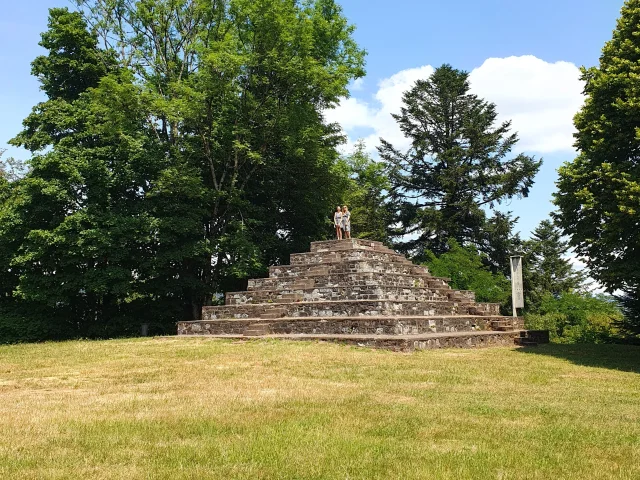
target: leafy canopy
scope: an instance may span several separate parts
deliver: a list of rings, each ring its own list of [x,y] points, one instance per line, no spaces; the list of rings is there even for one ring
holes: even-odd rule
[[[431,250],[426,252],[426,263],[434,276],[447,277],[451,279],[450,287],[461,290],[470,290],[476,292],[476,301],[505,304],[511,293],[510,281],[501,273],[492,273],[484,264],[482,255],[472,246],[462,246],[454,239],[450,239],[448,243],[449,251],[437,257]]]
[[[542,299],[540,306],[539,313],[525,315],[525,328],[549,330],[552,341],[560,343],[607,343],[620,335],[619,326],[623,316],[617,303],[610,297],[602,295],[593,295],[586,293],[566,293],[556,296],[547,293]]]
[[[371,156],[367,151],[363,142],[358,141],[352,153],[343,157],[341,163],[341,168],[335,173],[339,177],[335,180],[341,184],[344,179],[348,182],[344,186],[343,203],[348,205],[351,210],[352,236],[356,238],[364,238],[389,243],[388,230],[392,221],[390,209],[387,200],[390,184],[384,163],[373,160]]]
[[[562,166],[559,171],[558,190],[554,197],[558,208],[557,221],[579,255],[584,257],[592,276],[607,287],[609,291],[621,290],[625,292],[630,305],[639,304],[632,299],[639,299],[640,292],[640,0],[626,0],[612,37],[603,47],[599,67],[582,68],[582,79],[585,83],[586,102],[574,120],[577,131],[575,145],[579,152],[578,157]],[[635,323],[640,322],[640,310],[633,315]]]
[[[42,338],[119,335],[134,332],[145,319],[170,326],[177,320],[199,318],[201,306],[212,302],[216,292],[238,287],[246,276],[263,272],[268,264],[282,262],[291,251],[330,233],[326,216],[340,190],[332,176],[339,157],[335,147],[342,139],[338,127],[324,122],[323,112],[347,94],[349,81],[363,75],[364,53],[352,39],[352,30],[335,1],[243,0],[151,0],[140,2],[93,0],[79,2],[83,14],[52,8],[48,30],[41,38],[47,52],[32,63],[48,99],[35,107],[12,143],[33,151],[30,173],[10,186],[3,177],[0,181],[0,285],[3,295],[11,298],[12,318],[23,325],[33,316],[57,328],[38,330]]]

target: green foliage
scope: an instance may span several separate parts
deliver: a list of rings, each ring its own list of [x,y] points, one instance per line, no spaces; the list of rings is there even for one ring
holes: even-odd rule
[[[623,317],[618,304],[609,296],[574,293],[564,293],[558,296],[547,294],[542,298],[538,314],[526,314],[525,319],[525,327],[531,329],[545,329],[550,331],[550,336],[553,341],[560,343],[605,343],[620,335],[618,327]]]
[[[524,242],[524,256],[525,324],[527,328],[549,330],[551,339],[559,343],[600,343],[607,342],[619,335],[619,326],[622,316],[619,306],[612,298],[600,295],[592,295],[584,291],[585,283],[585,274],[574,270],[568,259],[564,257],[569,248],[560,231],[551,221],[543,220],[534,231],[531,239]]]
[[[86,22],[80,12],[69,12],[67,8],[53,8],[49,10],[48,30],[42,34],[39,45],[48,51],[48,55],[37,57],[32,63],[32,74],[40,80],[41,88],[49,99],[57,98],[67,101],[71,101],[76,99],[89,88],[95,86],[108,71],[110,59],[97,49],[97,34],[88,31]]]
[[[400,226],[395,233],[399,235],[413,234],[415,238],[402,243],[406,251],[420,252],[429,249],[437,253],[446,252],[448,238],[454,238],[461,244],[482,245],[486,220],[483,205],[492,206],[515,196],[527,196],[541,162],[523,154],[506,158],[518,140],[516,134],[510,132],[511,122],[505,122],[496,126],[497,113],[495,105],[470,93],[469,73],[444,65],[436,69],[430,79],[417,81],[413,88],[404,94],[401,113],[394,116],[405,136],[411,140],[411,146],[407,152],[400,152],[384,139],[379,149],[380,157],[388,163],[394,203]]]
[[[11,182],[23,177],[28,171],[28,165],[23,161],[10,157],[4,159],[2,158],[7,149],[0,149],[0,201],[4,192],[8,191],[8,184]]]
[[[351,37],[353,30],[333,0],[304,2],[253,0],[121,2],[117,0],[79,1],[85,15],[63,9],[50,10],[49,30],[42,35],[41,45],[49,51],[32,63],[48,100],[35,106],[12,143],[35,152],[27,175],[14,183],[0,177],[0,293],[3,297],[3,318],[46,318],[51,331],[40,330],[42,339],[76,336],[102,337],[135,333],[144,320],[156,322],[168,333],[176,320],[199,318],[201,306],[213,302],[215,294],[285,259],[291,251],[305,249],[309,241],[328,235],[326,215],[344,188],[332,178],[339,158],[335,147],[342,139],[338,127],[324,123],[322,112],[348,93],[347,84],[363,74],[363,54]],[[99,49],[98,37],[106,43]]]
[[[562,237],[560,230],[548,220],[543,220],[536,228],[532,234],[532,238],[524,242],[524,266],[523,277],[525,289],[525,305],[528,312],[536,312],[540,307],[542,300],[549,294],[555,297],[565,293],[577,292],[583,288],[585,277],[584,273],[576,271],[565,256],[569,249],[568,244]]]
[[[625,315],[625,318],[621,326],[622,331],[629,336],[636,336],[640,337],[640,296],[628,293],[624,293],[616,298],[620,303],[622,310]]]
[[[640,290],[640,229],[637,224],[640,211],[640,164],[637,159],[640,141],[640,0],[626,0],[612,38],[604,46],[598,67],[582,68],[582,79],[585,83],[586,102],[575,118],[576,134],[576,146],[580,153],[576,159],[563,165],[559,170],[558,191],[555,195],[555,202],[558,207],[557,219],[578,254],[585,258],[592,277],[606,286],[609,291],[623,290],[632,308],[628,320],[637,330],[640,323],[640,310],[635,310]]]
[[[502,273],[493,273],[483,264],[483,256],[472,246],[463,247],[454,239],[450,239],[448,243],[448,252],[439,256],[428,250],[425,255],[427,259],[426,264],[433,276],[447,277],[451,279],[450,287],[461,290],[470,290],[476,292],[476,301],[505,304],[511,294],[510,283]]]
[[[116,69],[115,60],[110,52],[103,51],[97,48],[97,35],[88,31],[87,23],[79,12],[69,12],[67,8],[51,8],[49,12],[48,30],[41,35],[40,45],[48,51],[47,55],[38,56],[32,63],[32,74],[37,77],[48,100],[35,106],[32,112],[23,122],[24,130],[9,142],[35,152],[56,144],[71,133],[81,130],[87,119],[74,108],[74,102],[90,88],[95,87],[104,76]]]
[[[483,243],[479,246],[479,250],[484,254],[483,260],[493,273],[502,273],[506,276],[510,276],[510,256],[520,251],[522,246],[522,242],[518,233],[513,233],[514,226],[519,217],[513,218],[511,212],[505,212],[495,211],[485,224],[484,229],[484,236]]]
[[[386,201],[390,185],[385,166],[382,162],[375,162],[366,151],[364,143],[360,140],[355,146],[354,151],[342,159],[342,168],[338,175],[348,182],[344,187],[344,198],[343,203],[349,205],[351,212],[352,234],[353,238],[364,238],[389,243],[388,231],[389,225],[392,221],[390,209]]]
[[[206,248],[189,266],[204,288],[188,295],[194,313],[223,285],[271,263],[283,261],[291,251],[306,248],[309,241],[329,234],[326,216],[338,191],[330,179],[337,156],[335,145],[342,139],[336,126],[324,124],[322,111],[336,104],[339,98],[348,94],[348,81],[363,75],[363,53],[351,38],[352,29],[333,0],[305,2],[254,0],[147,2],[123,6],[116,0],[93,0],[80,3],[90,12],[99,31],[116,41],[121,63],[127,63],[144,90],[149,133],[159,141],[172,164],[189,166],[200,178],[205,192],[199,199],[204,212],[201,229]],[[254,261],[237,263],[247,251],[260,255]]]
[[[26,302],[4,297],[0,303],[0,344],[23,342],[35,342],[45,340],[60,340],[68,338],[78,334],[72,328],[51,318],[51,309],[35,302]]]

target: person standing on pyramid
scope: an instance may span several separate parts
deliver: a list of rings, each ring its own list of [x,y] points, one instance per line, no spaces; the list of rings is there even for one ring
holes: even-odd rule
[[[351,238],[351,234],[350,217],[351,215],[348,209],[347,205],[344,205],[342,211],[342,225],[346,238],[349,239]]]
[[[334,225],[336,232],[337,239],[340,240],[342,239],[342,226],[343,228],[342,219],[342,212],[340,206],[337,206],[334,215]]]

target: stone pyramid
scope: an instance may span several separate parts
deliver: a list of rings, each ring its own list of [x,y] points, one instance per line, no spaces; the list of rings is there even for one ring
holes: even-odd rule
[[[248,291],[227,293],[224,306],[203,307],[202,320],[178,322],[178,335],[206,335],[224,338],[254,338],[259,337],[331,341],[398,350],[425,349],[447,347],[474,347],[517,344],[528,345],[546,341],[545,332],[524,331],[522,318],[500,316],[498,304],[476,302],[474,292],[454,290],[448,284],[449,279],[432,276],[426,267],[416,265],[379,242],[358,239],[311,242],[311,252],[291,254],[290,265],[270,266],[269,277],[249,280]]]

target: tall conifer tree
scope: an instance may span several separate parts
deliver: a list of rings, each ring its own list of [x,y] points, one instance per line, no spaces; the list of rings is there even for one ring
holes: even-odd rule
[[[525,256],[525,275],[526,283],[525,294],[527,298],[527,308],[533,311],[539,306],[542,299],[547,293],[557,297],[564,293],[571,293],[580,290],[584,285],[584,274],[575,270],[566,256],[569,250],[568,243],[562,238],[561,231],[548,220],[543,220],[533,232],[531,239],[524,242]]]
[[[486,217],[483,207],[492,206],[515,196],[527,196],[541,162],[524,154],[508,157],[518,140],[517,135],[510,132],[511,122],[497,123],[496,106],[470,93],[469,73],[443,64],[426,80],[419,80],[403,97],[403,106],[400,113],[394,116],[404,134],[411,142],[409,150],[403,153],[382,138],[379,149],[380,157],[388,163],[392,185],[392,197],[395,201],[400,227],[396,233],[400,235],[411,234],[413,239],[401,242],[404,249],[419,254],[427,249],[440,253],[447,250],[447,239],[454,238],[461,244],[471,243],[481,246]]]

